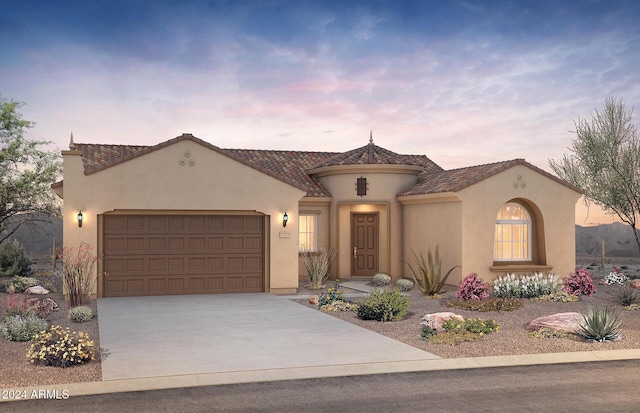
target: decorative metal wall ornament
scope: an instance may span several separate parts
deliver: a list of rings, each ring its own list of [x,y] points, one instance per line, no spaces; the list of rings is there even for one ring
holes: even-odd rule
[[[356,186],[356,192],[358,196],[362,197],[367,195],[368,185],[367,178],[362,177],[358,178],[357,177]]]

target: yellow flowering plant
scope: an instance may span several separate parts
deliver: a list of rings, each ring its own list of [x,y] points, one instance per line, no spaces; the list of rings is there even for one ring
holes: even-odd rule
[[[40,332],[34,337],[31,345],[27,353],[27,357],[32,363],[65,368],[70,366],[83,364],[90,361],[95,360],[94,342],[90,340],[87,334],[82,332],[71,332],[69,328],[64,329],[60,326],[52,326],[48,330]]]

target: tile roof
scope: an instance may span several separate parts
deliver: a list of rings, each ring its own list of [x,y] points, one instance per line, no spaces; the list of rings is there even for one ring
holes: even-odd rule
[[[455,169],[446,171],[423,155],[400,155],[373,144],[372,139],[369,144],[344,153],[237,149],[223,149],[188,134],[184,134],[178,137],[154,146],[130,145],[91,144],[75,143],[75,149],[81,152],[85,175],[88,175],[165,147],[182,140],[190,140],[280,180],[307,191],[307,196],[316,197],[330,197],[328,190],[309,172],[319,168],[335,166],[368,164],[403,165],[421,166],[425,170],[419,175],[416,185],[398,195],[405,196],[445,192],[455,192],[467,187],[516,165],[522,164],[576,191],[581,191],[564,181],[520,159]]]
[[[417,183],[410,189],[399,194],[398,196],[420,195],[427,194],[447,192],[456,192],[488,178],[517,165],[524,165],[545,176],[577,192],[583,193],[580,189],[529,163],[522,159],[519,158],[511,160],[442,171],[434,174],[424,172],[419,175]]]
[[[372,142],[362,147],[346,152],[337,154],[323,162],[317,163],[313,169],[333,166],[352,165],[376,164],[393,165],[411,165],[423,167],[430,173],[442,171],[443,169],[424,155],[401,155],[390,151],[376,145]]]

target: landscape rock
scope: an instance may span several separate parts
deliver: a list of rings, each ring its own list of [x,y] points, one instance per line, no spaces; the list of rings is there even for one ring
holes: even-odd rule
[[[438,331],[444,331],[443,325],[444,321],[452,319],[457,319],[462,321],[465,319],[460,315],[456,314],[452,312],[442,312],[429,314],[424,315],[421,319],[421,325],[427,326],[433,330]]]
[[[28,305],[36,310],[37,313],[41,316],[45,316],[51,314],[51,313],[59,310],[59,306],[57,304],[53,299],[49,298],[30,298],[27,302]]]
[[[630,286],[637,289],[640,289],[640,279],[634,279],[630,281]]]
[[[544,327],[555,331],[569,333],[574,333],[579,323],[583,320],[583,316],[579,313],[575,312],[567,312],[565,313],[559,313],[548,316],[538,317],[529,323],[528,330],[534,331]]]
[[[34,286],[27,288],[25,291],[25,293],[40,295],[48,294],[49,292],[48,290],[41,286]]]
[[[319,296],[318,295],[314,295],[314,296],[309,297],[308,302],[313,305],[318,305]]]

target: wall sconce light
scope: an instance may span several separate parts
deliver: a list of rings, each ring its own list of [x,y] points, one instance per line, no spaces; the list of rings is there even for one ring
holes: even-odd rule
[[[287,213],[285,212],[282,219],[283,225],[284,228],[285,226],[286,228],[287,224],[289,218]]]
[[[81,211],[79,211],[77,215],[78,227],[80,227],[81,229],[83,222],[83,215]]]

